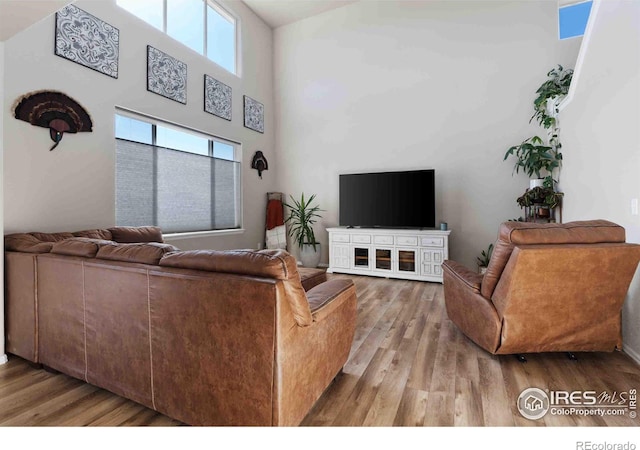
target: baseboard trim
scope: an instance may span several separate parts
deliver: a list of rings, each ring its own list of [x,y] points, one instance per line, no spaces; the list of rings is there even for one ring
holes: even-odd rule
[[[623,351],[633,359],[636,363],[640,365],[640,354],[628,346],[623,345]]]
[[[8,358],[6,354],[2,354],[4,355],[0,355],[0,365],[6,364],[8,362]]]

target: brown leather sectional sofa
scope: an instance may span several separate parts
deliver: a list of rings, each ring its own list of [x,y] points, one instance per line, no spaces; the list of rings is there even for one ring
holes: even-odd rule
[[[547,352],[612,351],[622,347],[621,321],[621,309],[640,260],[640,245],[625,243],[625,229],[604,219],[556,224],[510,222],[502,223],[489,265],[483,277],[454,261],[447,261],[443,264],[445,302],[448,315],[463,333],[481,347],[493,354],[517,354]]]
[[[320,273],[308,273],[302,280],[292,255],[278,250],[183,251],[162,242],[161,230],[151,227],[133,228],[120,227],[103,230],[50,234],[40,233],[14,234],[5,237],[7,351],[119,394],[190,425],[298,425],[347,360],[354,335],[356,312],[356,292],[351,280],[337,279],[327,281]]]

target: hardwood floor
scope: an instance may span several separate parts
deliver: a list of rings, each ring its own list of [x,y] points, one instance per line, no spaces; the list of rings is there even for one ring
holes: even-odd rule
[[[563,354],[544,354],[528,355],[528,363],[520,363],[514,356],[494,356],[481,349],[468,339],[449,321],[444,308],[443,288],[438,284],[359,277],[354,277],[358,294],[358,326],[350,357],[343,372],[329,388],[304,420],[303,425],[362,426],[374,425],[393,426],[552,426],[580,425],[591,426],[639,426],[640,422],[627,416],[561,416],[548,414],[542,419],[531,421],[521,416],[516,405],[517,398],[524,389],[531,387],[553,390],[587,390],[621,392],[640,386],[640,366],[622,352],[578,354],[578,361],[571,361]]]
[[[622,352],[578,354],[578,361],[571,361],[563,354],[544,354],[528,355],[528,363],[520,363],[514,356],[492,356],[473,344],[448,320],[444,306],[442,285],[431,283],[348,276],[355,280],[358,296],[358,317],[356,333],[350,357],[342,372],[330,386],[304,420],[302,426],[620,426],[639,426],[640,420],[628,416],[611,416],[547,415],[541,419],[532,421],[520,416],[515,403],[522,390],[531,387],[553,390],[590,390],[621,393],[640,386],[640,366]],[[106,391],[69,377],[35,368],[19,358],[10,356],[9,362],[0,367],[0,426],[136,426],[143,425],[172,426],[180,423]],[[338,278],[344,275],[329,275]]]
[[[39,369],[19,358],[10,356],[8,363],[0,367],[0,425],[5,426],[138,426],[151,425],[164,426],[179,425],[179,423],[143,406],[81,381],[62,374],[56,374]]]

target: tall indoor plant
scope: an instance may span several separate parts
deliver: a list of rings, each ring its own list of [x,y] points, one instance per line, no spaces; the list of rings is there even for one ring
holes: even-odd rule
[[[544,175],[544,187],[554,188],[562,162],[561,144],[559,137],[558,115],[560,102],[568,93],[573,73],[573,69],[565,69],[560,65],[547,73],[548,78],[536,91],[537,96],[533,102],[534,112],[529,122],[536,120],[547,132],[546,141],[537,135],[526,139],[520,144],[510,147],[505,154],[504,161],[511,156],[517,157],[513,170],[517,173],[522,170],[531,177],[535,176],[539,179]],[[533,183],[530,187],[534,187]]]
[[[545,145],[543,139],[538,136],[534,136],[524,140],[523,142],[508,149],[504,157],[505,160],[510,156],[516,156],[516,161],[514,166],[514,170],[517,174],[522,169],[530,178],[541,179],[543,173],[547,174],[544,180],[549,185],[553,180],[552,173],[561,166],[562,154],[549,145]],[[535,187],[533,182],[531,188]]]
[[[318,214],[321,210],[317,205],[313,206],[311,205],[317,195],[312,195],[306,200],[303,192],[299,201],[290,196],[292,204],[284,203],[285,206],[289,208],[289,215],[284,221],[289,224],[288,234],[294,239],[300,250],[300,258],[301,262],[304,267],[317,267],[320,260],[320,243],[317,242],[312,226],[316,223],[316,219],[322,217]]]

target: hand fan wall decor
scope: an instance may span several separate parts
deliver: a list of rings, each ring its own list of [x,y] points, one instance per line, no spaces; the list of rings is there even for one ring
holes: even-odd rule
[[[56,148],[62,139],[64,133],[92,132],[92,121],[87,111],[76,101],[65,94],[57,91],[39,91],[24,95],[16,101],[14,109],[15,118],[40,127],[49,128],[50,136],[54,143],[50,151]]]

